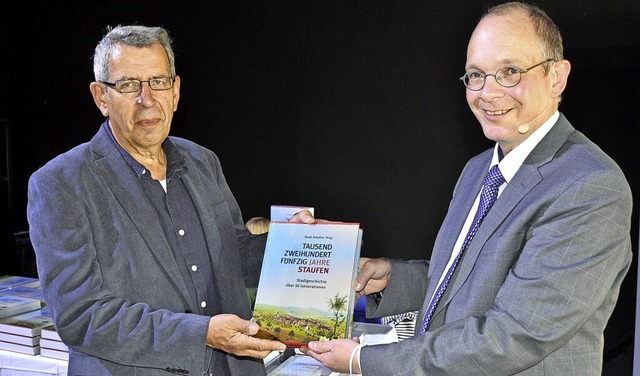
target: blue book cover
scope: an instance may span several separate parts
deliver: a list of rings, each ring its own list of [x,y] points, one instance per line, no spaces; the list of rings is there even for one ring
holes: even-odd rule
[[[38,299],[41,301],[41,305],[44,306],[46,305],[41,287],[31,287],[28,285],[20,285],[8,288],[0,289],[0,294],[5,294],[9,295],[25,297],[29,298]]]
[[[299,347],[313,340],[327,340],[337,338],[349,338],[355,303],[355,293],[353,289],[360,253],[362,234],[359,223],[334,222],[317,224],[309,224],[286,222],[272,222],[269,231],[253,314],[253,319],[262,328],[256,337],[273,339],[283,342],[289,347]]]
[[[0,318],[3,318],[11,316],[38,309],[42,307],[39,299],[30,298],[14,295],[7,294],[6,292],[1,292],[0,299]]]
[[[23,285],[35,286],[35,285],[39,286],[39,282],[38,278],[32,277],[21,276],[13,275],[4,275],[0,277],[0,289],[9,288],[18,286]]]

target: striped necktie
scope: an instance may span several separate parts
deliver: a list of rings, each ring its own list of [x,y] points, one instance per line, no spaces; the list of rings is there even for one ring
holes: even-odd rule
[[[497,199],[499,188],[505,181],[496,163],[490,170],[486,176],[479,203],[475,216],[459,252],[436,291],[429,305],[418,334],[424,334],[427,330],[429,324],[436,307],[442,297],[459,261],[475,234],[482,221]]]

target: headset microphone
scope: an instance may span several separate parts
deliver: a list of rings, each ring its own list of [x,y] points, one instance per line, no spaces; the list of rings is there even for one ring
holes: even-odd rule
[[[543,110],[533,119],[527,123],[522,125],[518,126],[518,130],[517,128],[519,134],[525,134],[529,131],[530,127],[530,124],[534,122],[545,113],[548,108],[550,104],[551,100],[550,99],[547,103],[547,104]]]

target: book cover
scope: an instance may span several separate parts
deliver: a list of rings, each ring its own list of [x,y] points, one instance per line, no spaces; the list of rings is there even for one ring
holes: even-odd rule
[[[17,286],[0,289],[0,294],[6,294],[31,298],[40,300],[42,306],[46,305],[41,287],[34,287],[29,284],[23,285],[17,285]]]
[[[49,308],[45,307],[0,319],[0,332],[9,333],[26,336],[40,336],[42,328],[53,324],[53,322]]]
[[[317,224],[309,224],[285,222],[272,222],[268,236],[261,273],[256,296],[253,318],[261,327],[257,337],[279,340],[289,347],[299,347],[311,341],[338,338],[349,338],[355,302],[355,292],[352,286],[357,271],[362,235],[359,223],[343,223],[337,222]]]
[[[0,297],[0,318],[12,316],[26,312],[36,310],[41,308],[41,301],[38,299],[30,298],[14,295],[7,294],[6,291],[2,291]]]
[[[315,215],[314,211],[314,207],[306,206],[277,205],[271,205],[270,210],[270,220],[273,222],[285,222],[289,221],[291,217],[302,210],[309,210],[313,216]]]
[[[52,358],[60,360],[67,361],[69,360],[69,353],[66,351],[61,351],[53,349],[48,348],[40,347],[40,355],[44,357]]]

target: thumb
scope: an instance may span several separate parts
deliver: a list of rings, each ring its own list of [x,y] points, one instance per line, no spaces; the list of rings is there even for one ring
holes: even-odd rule
[[[258,333],[259,328],[258,324],[254,322],[246,319],[242,325],[241,332],[246,335],[251,336],[252,336]]]
[[[307,344],[308,349],[316,353],[323,353],[327,351],[326,346],[326,341],[312,341]]]
[[[315,223],[315,219],[309,210],[302,210],[302,211],[298,213],[298,219],[307,224]]]

